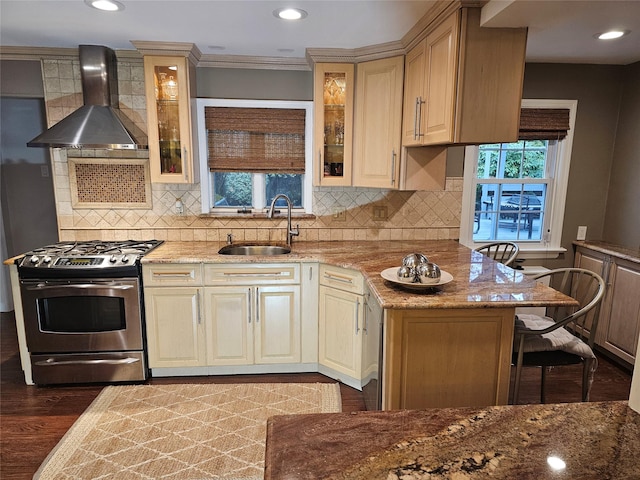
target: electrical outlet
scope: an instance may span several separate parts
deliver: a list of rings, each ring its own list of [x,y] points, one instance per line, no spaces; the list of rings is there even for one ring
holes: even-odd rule
[[[346,221],[346,210],[342,207],[334,207],[332,211],[333,213],[333,219],[336,221]]]
[[[378,221],[387,220],[388,218],[388,208],[385,206],[374,206],[373,209],[373,219],[374,221]]]
[[[579,226],[577,232],[576,239],[579,240],[585,240],[586,238],[587,226]]]

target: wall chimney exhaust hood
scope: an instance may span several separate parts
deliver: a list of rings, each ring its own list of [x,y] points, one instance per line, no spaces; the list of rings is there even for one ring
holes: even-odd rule
[[[106,149],[147,149],[148,144],[146,135],[112,103],[112,92],[117,99],[117,72],[115,52],[107,47],[91,45],[79,45],[79,54],[84,105],[26,144],[30,147],[93,148]]]

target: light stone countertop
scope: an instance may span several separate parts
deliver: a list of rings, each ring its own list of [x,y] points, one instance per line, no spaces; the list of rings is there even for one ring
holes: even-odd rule
[[[388,309],[459,308],[508,308],[526,306],[570,305],[575,303],[572,299],[550,288],[537,283],[523,275],[523,273],[500,264],[452,240],[436,241],[358,241],[294,242],[291,254],[274,256],[239,256],[221,255],[216,252],[226,244],[222,242],[166,242],[143,257],[142,264],[159,263],[270,263],[317,262],[357,270],[362,273],[382,307]],[[414,252],[420,252],[453,276],[453,281],[437,288],[420,291],[408,290],[382,278],[379,273],[387,268],[400,266],[405,255]]]
[[[640,251],[603,241],[574,241],[572,244],[597,251],[605,254],[610,255],[636,263],[640,263]]]

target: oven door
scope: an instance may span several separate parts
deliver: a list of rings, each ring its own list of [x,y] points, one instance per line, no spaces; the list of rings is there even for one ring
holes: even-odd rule
[[[137,278],[108,280],[81,280],[51,281],[21,280],[21,290],[28,350],[32,353],[91,352],[111,352],[137,350],[143,350],[143,343],[141,303],[139,282]]]

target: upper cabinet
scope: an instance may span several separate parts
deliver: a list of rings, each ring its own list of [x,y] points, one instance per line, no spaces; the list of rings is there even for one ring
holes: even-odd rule
[[[189,59],[191,51],[186,48],[183,55],[148,54],[149,48],[148,42],[133,42],[144,55],[145,90],[147,106],[150,169],[152,182],[161,183],[194,183],[198,181],[198,171],[194,164],[197,155],[193,148],[191,110],[191,103],[195,96],[195,64]],[[176,49],[170,50],[175,53]]]
[[[402,97],[404,60],[401,56],[357,64],[353,161],[353,186],[397,189],[400,168],[401,140]]]
[[[480,8],[464,8],[453,13],[429,32],[425,38],[407,53],[405,61],[404,106],[402,126],[402,142],[404,146],[435,145],[441,144],[509,142],[517,139],[524,70],[526,42],[526,28],[480,28]]]
[[[354,92],[354,65],[344,63],[316,63],[314,74],[314,156],[315,184],[325,186],[344,186],[351,185],[352,157],[353,108]]]

